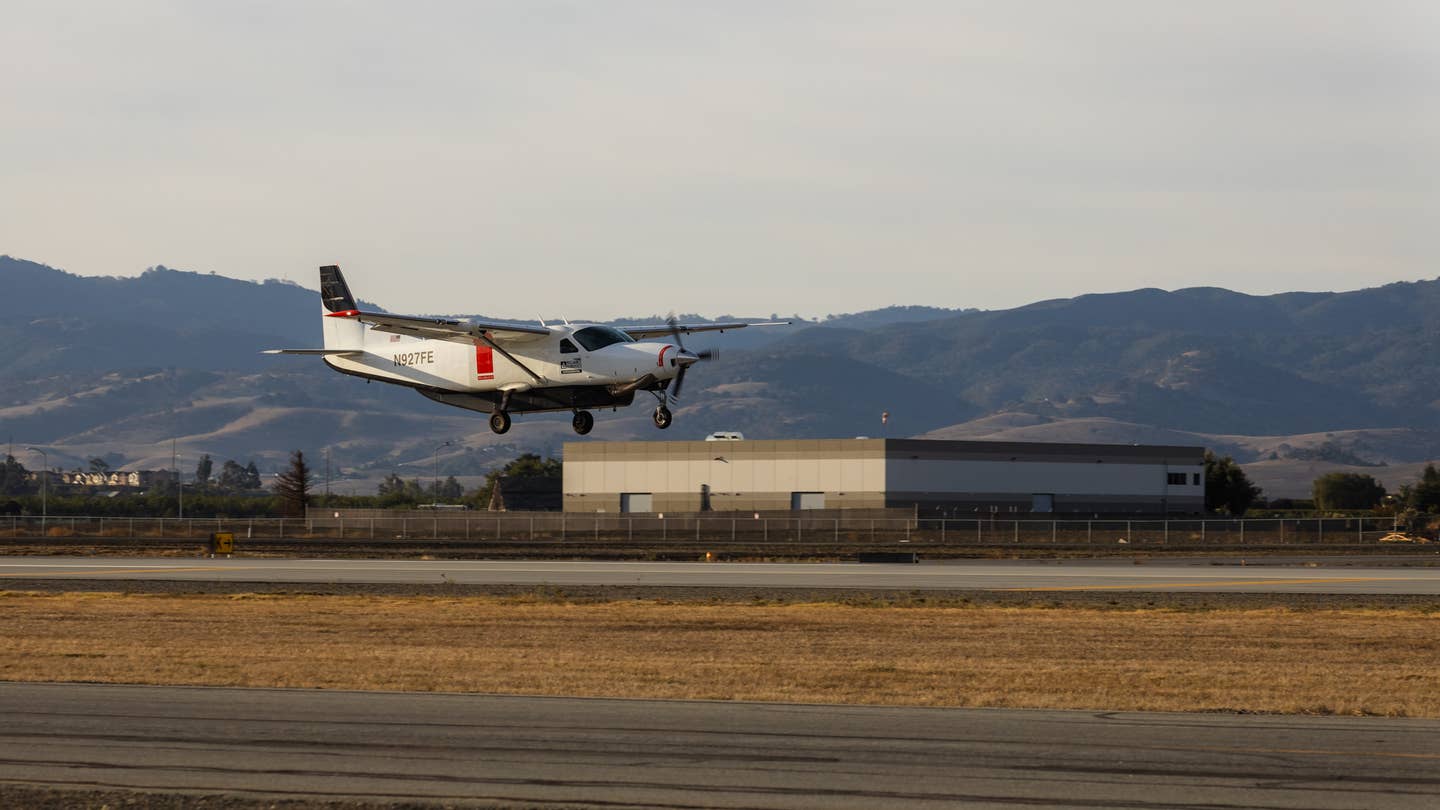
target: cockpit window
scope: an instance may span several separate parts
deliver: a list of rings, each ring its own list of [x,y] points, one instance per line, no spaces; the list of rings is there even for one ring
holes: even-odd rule
[[[574,353],[578,352],[577,346],[568,339],[562,339],[560,342],[560,352],[565,354]]]
[[[589,326],[576,331],[573,335],[576,341],[588,351],[593,351],[617,343],[626,343],[633,342],[633,338],[621,330],[608,326]]]

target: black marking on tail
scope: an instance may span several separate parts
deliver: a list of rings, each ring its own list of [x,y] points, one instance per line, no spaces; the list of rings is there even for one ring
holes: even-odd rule
[[[338,265],[320,267],[320,288],[323,306],[330,312],[352,311],[358,308]]]

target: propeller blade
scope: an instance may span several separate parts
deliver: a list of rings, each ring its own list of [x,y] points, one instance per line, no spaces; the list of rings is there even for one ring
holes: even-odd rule
[[[689,368],[682,366],[679,371],[675,379],[673,387],[670,394],[672,400],[678,400],[686,373]]]
[[[684,351],[683,341],[681,337],[681,331],[678,325],[677,319],[673,311],[667,320],[671,330],[671,335],[678,347]]]

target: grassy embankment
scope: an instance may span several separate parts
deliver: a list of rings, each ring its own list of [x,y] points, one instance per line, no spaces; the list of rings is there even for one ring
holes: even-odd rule
[[[873,607],[831,604],[672,604],[634,601],[575,604],[551,598],[238,595],[8,594],[0,595],[0,679],[397,690],[948,706],[1362,714],[1440,717],[1440,614],[1419,610],[1297,610],[1280,608],[1195,610],[950,606]]]

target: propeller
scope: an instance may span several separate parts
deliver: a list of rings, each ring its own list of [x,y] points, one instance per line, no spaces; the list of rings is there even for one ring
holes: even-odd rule
[[[695,353],[691,353],[684,348],[681,329],[673,312],[667,320],[671,332],[671,336],[679,350],[675,360],[679,367],[679,371],[669,392],[670,399],[674,402],[678,400],[688,368],[696,362],[714,360],[719,354],[714,348]]]

